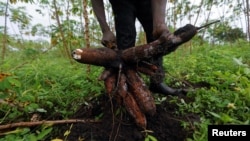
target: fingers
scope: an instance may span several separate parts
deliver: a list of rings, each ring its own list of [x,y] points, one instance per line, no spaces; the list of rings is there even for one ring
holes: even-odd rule
[[[116,41],[112,41],[102,40],[101,42],[103,46],[104,46],[108,48],[113,49],[117,48]]]
[[[162,34],[170,33],[169,32],[169,31],[165,23],[161,24],[159,24],[153,27],[153,34],[154,38],[160,38],[158,37],[162,36]]]
[[[108,48],[113,49],[117,47],[116,42],[116,38],[114,34],[110,31],[105,32],[103,33],[102,42],[101,40],[102,45],[103,45]]]

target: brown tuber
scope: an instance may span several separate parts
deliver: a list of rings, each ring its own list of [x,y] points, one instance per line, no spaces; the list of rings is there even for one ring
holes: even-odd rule
[[[154,65],[145,61],[156,56],[163,56],[168,54],[174,51],[182,44],[188,41],[194,37],[199,30],[211,24],[218,22],[219,21],[214,22],[200,27],[196,27],[190,24],[178,29],[171,35],[166,39],[159,39],[152,42],[148,44],[141,45],[123,50],[118,50],[107,48],[87,48],[77,49],[72,52],[72,57],[79,63],[95,65],[99,66],[103,66],[105,69],[99,78],[99,80],[103,80],[105,84],[106,91],[109,95],[113,94],[117,97],[122,98],[123,104],[126,109],[130,115],[134,118],[137,125],[142,128],[146,130],[146,119],[145,114],[153,116],[156,112],[156,108],[153,97],[151,93],[146,85],[140,77],[139,72],[148,75],[153,75],[158,68]]]

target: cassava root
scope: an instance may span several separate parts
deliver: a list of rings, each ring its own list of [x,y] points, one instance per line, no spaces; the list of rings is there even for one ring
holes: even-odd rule
[[[134,118],[137,125],[142,128],[146,130],[146,114],[153,116],[156,112],[156,108],[153,97],[145,84],[139,75],[139,72],[150,76],[154,74],[158,67],[154,65],[147,62],[150,58],[162,56],[166,55],[174,51],[182,44],[192,39],[200,29],[205,27],[210,24],[205,25],[201,27],[196,27],[188,23],[187,25],[177,30],[166,38],[161,38],[150,43],[134,47],[129,48],[124,50],[120,50],[108,48],[99,48],[91,49],[87,48],[77,49],[72,52],[72,57],[79,63],[95,65],[99,66],[103,66],[105,69],[99,78],[99,80],[103,80],[105,85],[106,91],[109,95],[114,94],[121,97],[123,101],[123,104],[130,115]]]

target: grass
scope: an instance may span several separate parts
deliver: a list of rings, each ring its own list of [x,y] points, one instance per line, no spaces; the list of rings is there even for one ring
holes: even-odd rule
[[[239,42],[234,44],[216,45],[205,44],[201,45],[195,42],[185,44],[174,52],[164,57],[164,65],[166,72],[166,77],[165,82],[174,87],[181,87],[185,85],[184,80],[193,83],[206,82],[210,87],[199,88],[194,91],[189,93],[188,96],[194,98],[194,101],[190,103],[183,102],[178,104],[180,109],[175,113],[180,114],[191,112],[198,114],[201,118],[202,122],[195,124],[195,130],[192,140],[198,141],[207,139],[207,124],[250,124],[250,65],[250,51],[248,42]],[[29,121],[34,112],[45,116],[45,119],[51,119],[60,117],[66,119],[75,112],[78,106],[82,104],[87,104],[88,100],[93,99],[105,91],[102,81],[98,81],[97,79],[103,68],[99,67],[91,66],[91,72],[87,74],[87,65],[83,65],[75,62],[72,64],[64,57],[63,57],[55,50],[44,53],[39,52],[35,49],[30,48],[17,52],[8,52],[5,63],[1,66],[2,71],[1,74],[9,74],[2,77],[0,84],[0,100],[2,100],[0,104],[0,124],[22,121]],[[47,126],[31,130],[30,128],[19,128],[13,131],[3,133],[6,135],[0,137],[0,141],[5,140],[29,140],[46,139],[52,130],[52,126]]]
[[[168,75],[172,76],[165,81],[170,84],[175,83],[177,88],[183,80],[186,80],[193,83],[205,82],[209,84],[210,88],[203,88],[197,89],[193,92],[189,93],[189,97],[196,99],[191,103],[186,103],[184,102],[179,104],[180,109],[177,113],[184,113],[191,112],[196,113],[201,116],[201,123],[196,123],[196,130],[193,136],[194,140],[207,140],[207,124],[250,124],[250,62],[250,56],[249,43],[238,43],[240,44],[220,45],[213,46],[209,45],[197,46],[186,47],[182,48],[170,55],[165,57],[165,66],[168,71]]]

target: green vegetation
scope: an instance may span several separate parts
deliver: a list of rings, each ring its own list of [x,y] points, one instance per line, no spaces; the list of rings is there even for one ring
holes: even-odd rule
[[[8,51],[5,62],[2,67],[0,86],[0,123],[1,125],[13,122],[24,121],[30,121],[32,116],[36,113],[43,116],[42,119],[48,119],[52,120],[59,117],[66,119],[75,112],[78,106],[82,104],[88,104],[88,101],[95,98],[104,93],[104,89],[103,82],[96,80],[103,69],[102,67],[91,66],[90,75],[87,71],[87,65],[80,64],[75,62],[71,64],[66,57],[60,55],[60,53],[57,49],[44,52],[40,51],[36,43],[36,49],[32,43],[29,48],[18,51]],[[191,45],[185,44],[173,53],[165,56],[164,65],[167,71],[166,83],[174,87],[183,87],[188,83],[197,84],[203,82],[210,86],[198,88],[188,94],[189,97],[194,98],[194,102],[188,103],[183,100],[179,104],[179,109],[175,114],[196,113],[201,117],[202,122],[191,125],[195,130],[193,137],[195,141],[206,140],[207,134],[207,124],[250,124],[250,82],[250,56],[249,43],[243,41],[232,44],[216,45],[205,44],[200,46],[194,40]],[[0,140],[26,140],[30,141],[49,138],[49,133],[53,131],[53,126],[46,125],[35,129],[25,128],[17,128],[16,130],[5,132]],[[190,128],[189,123],[182,123],[186,128]]]
[[[171,77],[167,81],[170,83],[175,83],[176,86],[187,85],[184,83],[180,83],[186,81],[198,84],[202,82],[209,85],[209,87],[198,88],[194,92],[190,92],[187,96],[194,98],[194,102],[188,103],[184,101],[178,104],[180,110],[175,112],[178,114],[187,113],[191,112],[196,113],[201,117],[201,123],[195,123],[195,132],[193,135],[194,140],[199,141],[203,141],[207,140],[207,125],[212,124],[250,124],[250,56],[248,55],[250,52],[248,42],[239,42],[239,43],[224,45],[207,45],[187,47],[180,49],[175,53],[166,57],[165,67],[168,68],[168,72]]]
[[[84,103],[88,104],[87,101],[103,93],[104,88],[102,82],[96,81],[102,68],[98,67],[91,67],[92,70],[90,75],[86,73],[86,66],[76,63],[71,65],[66,57],[60,56],[60,52],[57,50],[49,51],[45,53],[40,51],[37,47],[31,45],[22,51],[9,51],[5,63],[1,66],[0,87],[0,123],[1,125],[12,122],[30,121],[33,115],[36,113],[43,116],[42,120],[52,120],[59,117],[66,119],[73,114],[80,104]],[[9,132],[4,133],[6,136],[0,140],[16,140],[20,139],[31,140],[37,140],[40,138],[45,138],[45,134],[51,133],[52,127],[48,126],[46,127],[42,127],[33,131],[28,128],[24,128]],[[43,137],[40,136],[44,133]]]

